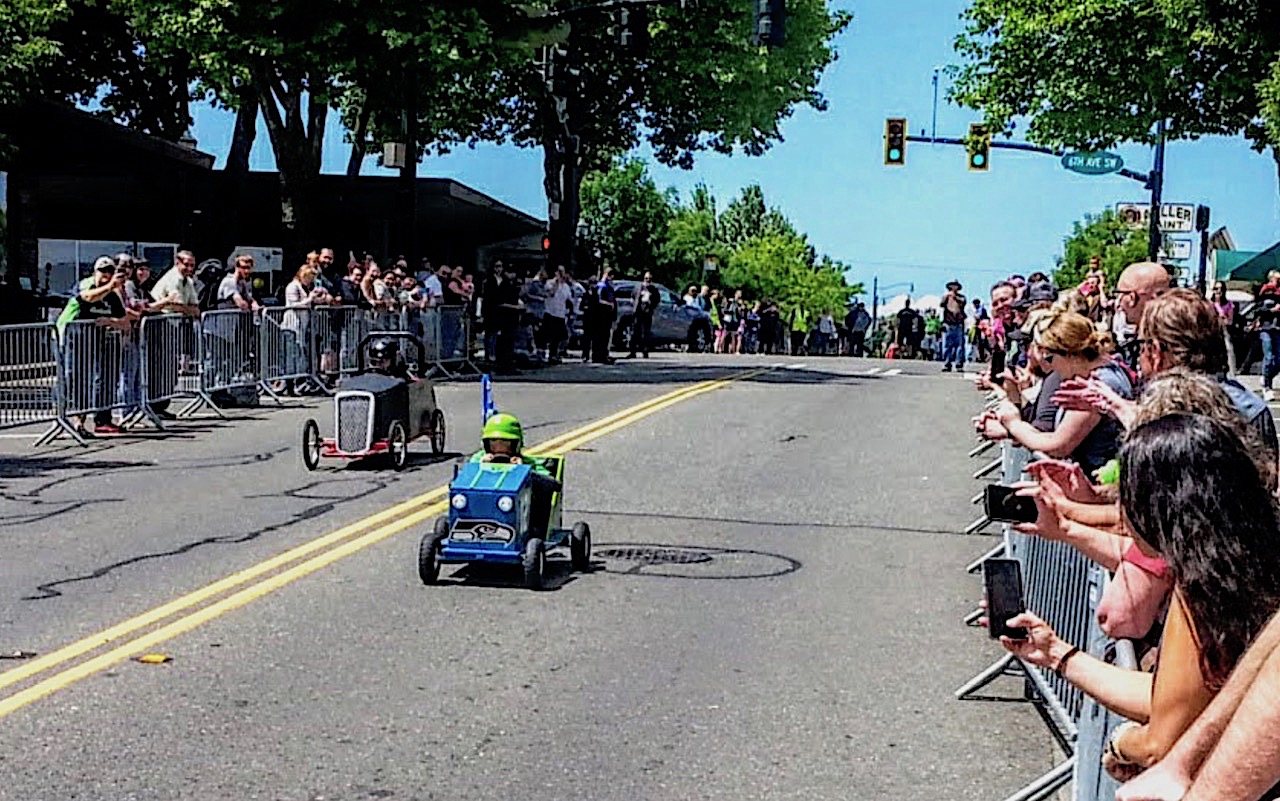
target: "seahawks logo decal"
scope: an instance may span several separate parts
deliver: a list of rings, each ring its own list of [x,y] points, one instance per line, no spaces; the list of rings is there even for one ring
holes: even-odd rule
[[[512,527],[491,521],[481,521],[461,520],[456,523],[451,534],[453,539],[466,540],[500,541],[505,542],[511,541],[516,534]]]

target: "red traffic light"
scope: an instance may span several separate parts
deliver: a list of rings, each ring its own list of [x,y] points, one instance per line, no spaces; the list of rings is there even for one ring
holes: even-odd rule
[[[541,246],[543,253],[548,252],[551,248],[551,239],[549,235],[543,235],[541,242]]]

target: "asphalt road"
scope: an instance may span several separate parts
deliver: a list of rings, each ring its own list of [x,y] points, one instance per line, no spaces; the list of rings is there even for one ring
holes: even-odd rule
[[[972,517],[968,418],[980,401],[968,383],[929,365],[830,359],[715,358],[668,354],[615,368],[568,367],[498,383],[498,405],[521,415],[534,442],[582,429],[568,464],[565,519],[590,521],[597,544],[593,572],[571,576],[558,560],[553,591],[531,594],[502,573],[455,570],[443,586],[424,588],[415,577],[415,545],[429,523],[426,501],[366,525],[359,522],[448,482],[453,460],[431,458],[425,442],[404,474],[356,466],[308,475],[296,460],[298,426],[313,414],[327,430],[327,404],[232,413],[233,420],[181,422],[170,433],[33,451],[22,438],[0,439],[0,652],[34,651],[36,659],[0,662],[0,760],[0,799],[730,799],[992,799],[1007,796],[1051,766],[1050,739],[1028,705],[953,701],[951,691],[1000,655],[986,637],[962,624],[980,589],[963,568],[993,541],[959,534]],[[474,448],[480,421],[477,383],[440,385],[454,453]],[[592,422],[673,391],[726,376],[741,380],[653,407],[602,429]],[[227,577],[244,574],[173,612],[147,612]],[[166,664],[142,664],[116,655],[140,637],[140,650],[171,656]],[[335,531],[325,549],[258,567]],[[1019,684],[996,688],[1018,698]]]

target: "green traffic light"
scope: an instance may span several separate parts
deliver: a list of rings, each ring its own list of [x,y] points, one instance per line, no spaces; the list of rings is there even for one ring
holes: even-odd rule
[[[974,154],[972,158],[972,162],[974,166],[979,167],[984,166],[986,159],[984,155],[980,154]]]
[[[889,152],[889,157],[891,161],[896,161],[901,160],[902,154],[900,150],[896,148],[892,148]]]

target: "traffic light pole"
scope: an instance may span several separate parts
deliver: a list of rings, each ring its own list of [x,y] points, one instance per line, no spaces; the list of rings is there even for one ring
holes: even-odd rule
[[[1067,155],[1065,151],[1045,147],[1022,142],[1007,142],[991,141],[988,146],[993,149],[1002,149],[1036,153],[1060,157]],[[907,136],[906,140],[911,143],[952,145],[957,146],[968,147],[969,143],[966,139],[943,137]],[[1151,184],[1151,176],[1145,173],[1136,172],[1123,167],[1116,174],[1147,185]],[[1157,169],[1163,170],[1162,148],[1158,153]]]

